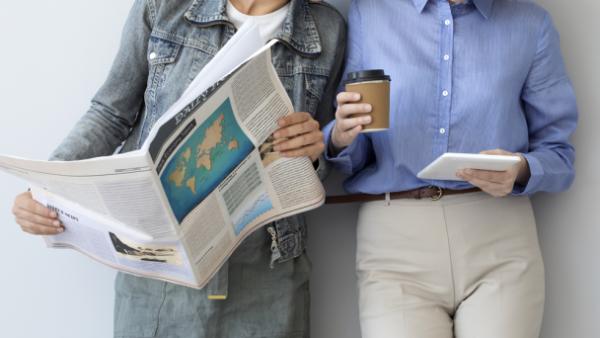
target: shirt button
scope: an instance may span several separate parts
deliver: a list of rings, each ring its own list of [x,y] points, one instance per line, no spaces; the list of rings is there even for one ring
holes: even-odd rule
[[[442,135],[446,133],[446,129],[444,128],[440,128],[439,132],[441,133],[439,134],[443,134]]]
[[[149,56],[150,60],[152,60],[156,59],[157,55],[155,52],[151,52]]]
[[[449,93],[447,90],[444,90],[442,93],[443,96],[446,97],[450,94]]]
[[[450,58],[451,57],[447,54],[443,56],[443,59],[446,61],[448,61]]]
[[[448,26],[452,23],[451,22],[449,19],[446,19],[444,22],[445,25]]]

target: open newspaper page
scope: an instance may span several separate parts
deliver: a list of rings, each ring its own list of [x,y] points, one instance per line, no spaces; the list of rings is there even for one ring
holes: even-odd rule
[[[196,286],[196,280],[184,248],[177,235],[175,224],[171,219],[170,209],[161,200],[162,191],[148,156],[138,152],[73,162],[28,160],[14,157],[0,156],[0,168],[29,182],[34,198],[57,213],[66,230],[61,234],[44,237],[47,245],[56,248],[71,248],[109,266],[122,271],[190,286]]]
[[[175,224],[170,218],[171,212],[161,199],[162,189],[158,183],[155,172],[147,154],[133,153],[72,162],[50,161],[37,161],[5,156],[0,156],[0,168],[29,182],[35,199],[57,213],[66,231],[54,236],[44,236],[46,243],[49,247],[74,249],[100,262],[119,270],[189,286],[196,286],[196,279],[184,248],[177,235]]]
[[[33,187],[32,192],[38,201],[57,213],[65,227],[66,231],[58,235],[45,237],[46,244],[50,247],[74,249],[102,263],[119,270],[133,274],[167,281],[192,287],[197,285],[196,279],[182,243],[176,238],[155,239],[121,223],[97,213],[88,211],[71,202],[40,188]]]
[[[193,103],[170,121],[165,123],[156,135],[171,135],[167,138],[156,137],[149,146],[164,193],[165,204],[169,205],[180,227],[181,236],[195,270],[200,287],[206,284],[218,269],[249,234],[268,222],[318,207],[324,202],[324,190],[309,158],[283,158],[273,151],[272,133],[278,128],[277,119],[293,112],[293,107],[272,65],[270,49],[267,48],[237,70],[197,108]]]
[[[147,154],[133,152],[127,154],[117,155],[79,161],[37,161],[5,156],[0,156],[0,168],[27,181],[32,185],[42,188],[67,200],[76,202],[80,208],[87,209],[114,220],[122,223],[138,232],[143,233],[155,238],[176,237],[176,229],[171,219],[168,207],[163,204],[161,198],[161,187],[156,182],[156,175]]]

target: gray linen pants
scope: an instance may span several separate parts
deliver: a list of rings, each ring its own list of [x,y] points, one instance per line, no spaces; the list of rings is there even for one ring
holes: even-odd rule
[[[437,202],[428,200],[392,201],[388,207],[384,202],[367,203],[361,206],[358,225],[357,266],[359,285],[361,326],[364,338],[539,338],[544,302],[544,269],[539,247],[534,217],[529,199],[524,197],[493,198],[482,193],[448,196]]]
[[[116,281],[115,320],[115,338],[145,338],[149,337],[174,338],[308,338],[309,308],[309,288],[308,281],[311,263],[305,255],[288,262],[275,265],[275,269],[270,269],[270,238],[265,230],[261,229],[246,239],[229,260],[229,292],[227,300],[207,300],[207,290],[197,290],[163,282],[120,273]]]

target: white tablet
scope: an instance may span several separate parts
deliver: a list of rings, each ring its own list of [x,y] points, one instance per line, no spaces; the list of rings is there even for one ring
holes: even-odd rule
[[[479,154],[454,153],[445,153],[430,164],[417,175],[419,179],[462,181],[456,176],[456,172],[462,169],[475,169],[493,171],[505,171],[521,161],[520,156],[491,155]]]

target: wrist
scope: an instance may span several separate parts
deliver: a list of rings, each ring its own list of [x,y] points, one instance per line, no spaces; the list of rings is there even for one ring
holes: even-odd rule
[[[328,148],[327,150],[330,155],[330,156],[334,157],[338,155],[340,153],[347,147],[346,145],[342,145],[338,142],[336,137],[337,133],[337,126],[334,126],[333,130],[332,130],[330,138],[328,144]]]
[[[334,144],[333,140],[328,144],[328,148],[327,150],[330,157],[335,157],[341,153],[346,147],[339,147]]]
[[[516,180],[517,185],[525,186],[527,185],[531,176],[531,174],[529,164],[526,158],[523,154],[519,154],[520,158],[521,156],[521,161],[519,165],[519,171]]]

